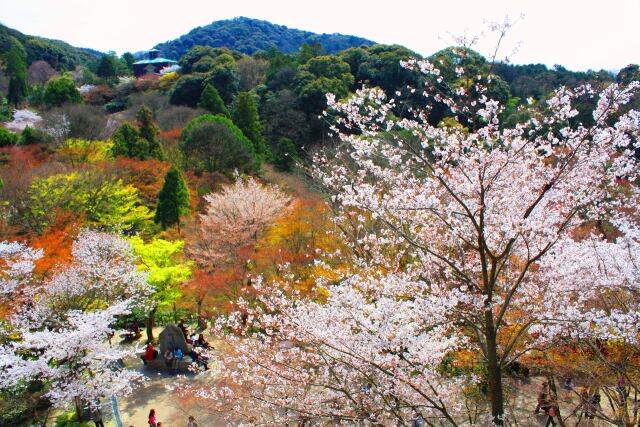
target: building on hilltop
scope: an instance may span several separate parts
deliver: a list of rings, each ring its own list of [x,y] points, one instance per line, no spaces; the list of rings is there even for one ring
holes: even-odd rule
[[[139,77],[146,74],[160,74],[161,70],[167,67],[177,67],[177,61],[159,57],[159,50],[154,49],[147,51],[146,58],[133,63],[133,69],[135,77]]]

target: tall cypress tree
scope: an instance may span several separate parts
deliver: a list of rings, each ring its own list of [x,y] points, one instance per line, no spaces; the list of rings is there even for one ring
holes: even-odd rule
[[[243,133],[252,143],[257,154],[263,159],[269,158],[269,151],[264,141],[262,133],[262,126],[258,112],[257,104],[253,95],[249,92],[240,92],[237,97],[234,104],[232,116],[232,120],[237,127],[241,129]]]
[[[17,106],[27,95],[27,77],[26,54],[20,42],[14,38],[11,39],[11,47],[4,57],[5,69],[6,73],[10,76],[7,98],[9,102]]]
[[[180,217],[189,213],[189,192],[183,176],[175,166],[172,166],[165,176],[163,186],[158,195],[157,209],[155,216],[155,222],[158,223],[165,229],[169,226],[176,224],[180,227]]]
[[[137,111],[136,118],[138,125],[140,137],[148,142],[148,158],[155,158],[161,160],[165,160],[166,158],[165,154],[158,140],[159,129],[153,120],[153,113],[149,108],[144,105]]]
[[[209,111],[210,112],[215,115],[217,114],[221,114],[227,117],[231,117],[230,116],[229,112],[224,103],[217,89],[211,84],[207,84],[202,92],[198,106]]]

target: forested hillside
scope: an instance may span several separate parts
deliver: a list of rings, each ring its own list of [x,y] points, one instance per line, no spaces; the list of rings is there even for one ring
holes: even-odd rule
[[[319,43],[323,48],[323,52],[332,54],[351,47],[363,45],[372,45],[372,41],[356,36],[336,34],[317,34],[270,23],[266,21],[241,17],[228,20],[215,21],[208,25],[196,28],[177,39],[156,45],[156,49],[160,50],[167,58],[178,59],[188,51],[192,46],[201,45],[215,47],[224,47],[244,53],[252,54],[257,51],[266,51],[274,48],[285,53],[295,53],[304,44]]]
[[[77,48],[63,41],[53,40],[35,36],[30,36],[0,24],[0,54],[7,52],[11,47],[12,43],[16,40],[22,45],[26,54],[26,58],[28,65],[40,60],[45,61],[55,69],[59,71],[64,70],[73,70],[75,66],[91,60],[100,55],[97,51],[86,48]]]

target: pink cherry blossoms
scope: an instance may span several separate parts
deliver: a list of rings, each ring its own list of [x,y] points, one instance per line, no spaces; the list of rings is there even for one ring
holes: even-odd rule
[[[200,393],[217,401],[216,409],[244,410],[249,425],[269,424],[318,419],[333,425],[375,424],[402,425],[419,418],[435,425],[468,425],[464,390],[482,380],[488,384],[484,416],[498,426],[505,422],[503,371],[536,346],[558,336],[596,335],[602,338],[636,341],[639,303],[636,296],[613,308],[603,302],[609,291],[639,295],[638,234],[634,216],[638,196],[634,181],[637,169],[636,153],[640,147],[640,113],[625,107],[640,87],[637,82],[625,87],[613,84],[600,93],[589,87],[562,88],[515,126],[505,128],[500,122],[501,105],[490,98],[479,77],[471,77],[471,90],[447,90],[438,70],[427,61],[408,61],[403,65],[425,75],[424,107],[410,106],[400,115],[399,103],[377,88],[364,88],[340,103],[329,94],[329,108],[337,115],[334,129],[343,145],[337,155],[317,155],[313,173],[331,194],[337,210],[336,225],[352,225],[353,231],[343,236],[353,249],[353,271],[337,282],[319,281],[317,299],[309,300],[284,291],[286,284],[262,284],[259,304],[245,303],[242,309],[218,326],[235,332],[227,339],[234,351],[218,366],[220,383]],[[447,361],[462,349],[477,353],[487,377],[447,369]],[[593,126],[580,123],[575,102],[597,97]],[[456,125],[435,125],[428,122],[434,104],[444,108]],[[597,231],[596,223],[608,222],[620,237],[610,240]]]

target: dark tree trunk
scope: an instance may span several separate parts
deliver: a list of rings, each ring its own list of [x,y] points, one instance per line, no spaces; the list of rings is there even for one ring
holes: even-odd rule
[[[83,421],[82,407],[81,402],[79,398],[75,398],[75,404],[76,416],[78,421],[81,422]]]
[[[147,341],[148,343],[153,341],[154,339],[153,333],[153,329],[155,322],[155,320],[156,308],[153,308],[150,312],[148,318],[146,331],[147,337]]]
[[[502,375],[499,358],[497,352],[496,330],[495,332],[493,314],[490,309],[485,312],[485,333],[487,348],[487,369],[489,394],[491,405],[491,412],[494,424],[498,426],[504,425],[504,409],[503,394]]]

